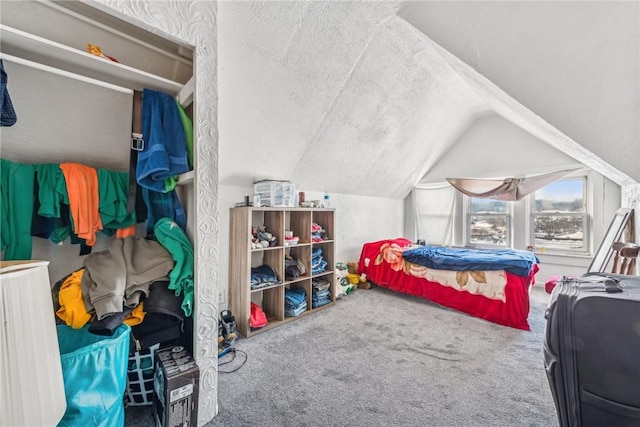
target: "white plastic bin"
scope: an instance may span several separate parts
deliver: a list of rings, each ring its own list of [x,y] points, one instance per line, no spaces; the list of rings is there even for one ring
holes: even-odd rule
[[[295,207],[295,201],[296,195],[295,186],[292,182],[286,181],[276,181],[270,180],[268,181],[261,181],[254,184],[254,194],[260,195],[260,202],[261,206],[276,207]]]

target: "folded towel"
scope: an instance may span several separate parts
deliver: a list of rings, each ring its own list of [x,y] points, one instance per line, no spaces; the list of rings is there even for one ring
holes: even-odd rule
[[[165,180],[189,171],[187,156],[186,139],[179,111],[175,101],[171,95],[148,89],[143,90],[142,121],[144,148],[138,155],[136,174],[137,180],[141,187],[160,192],[165,192],[172,189],[165,186]]]

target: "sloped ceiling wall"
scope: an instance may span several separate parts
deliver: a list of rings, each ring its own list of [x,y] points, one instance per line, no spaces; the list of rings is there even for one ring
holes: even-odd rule
[[[431,22],[440,16],[449,22],[436,27],[446,40],[455,39],[455,15],[418,9],[424,3],[378,2],[220,2],[219,7],[220,185],[250,186],[255,179],[288,179],[304,190],[325,190],[335,193],[401,198],[428,172],[476,119],[490,113],[497,113],[542,140],[621,184],[630,179],[506,93],[496,85],[427,37]],[[465,162],[451,163],[452,173],[463,174]],[[498,67],[509,59],[495,57],[491,65]],[[515,38],[516,34],[497,34],[494,40]],[[493,18],[498,21],[510,19],[508,11]],[[527,86],[527,76],[520,75],[516,81]],[[540,31],[545,31],[543,18],[537,22]],[[487,31],[497,31],[489,21]],[[523,45],[536,44],[532,38]],[[420,22],[429,22],[422,29]],[[536,85],[532,91],[543,90]]]
[[[446,178],[459,177],[493,178],[503,176],[521,176],[524,169],[532,174],[545,172],[551,170],[565,170],[572,169],[578,166],[575,160],[559,151],[497,114],[491,114],[479,118],[472,123],[437,163],[432,167],[420,182],[426,183],[444,183]],[[465,161],[465,170],[462,175],[451,176],[451,165],[461,161]],[[515,162],[510,160],[515,158],[519,160]],[[495,156],[498,151],[501,156]]]
[[[565,135],[636,181],[640,181],[640,57],[640,1],[523,2],[457,1],[409,1],[402,4],[399,14],[436,43],[448,51]]]

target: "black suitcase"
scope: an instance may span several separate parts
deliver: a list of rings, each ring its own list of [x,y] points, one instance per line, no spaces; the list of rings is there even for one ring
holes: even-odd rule
[[[544,363],[559,421],[560,427],[577,426],[607,426],[617,427],[640,426],[640,277],[598,273],[586,275],[578,279],[563,278],[555,287],[545,316],[547,320],[544,341]]]

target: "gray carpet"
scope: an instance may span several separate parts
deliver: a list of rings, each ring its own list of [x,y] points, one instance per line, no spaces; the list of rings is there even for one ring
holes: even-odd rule
[[[238,339],[237,348],[249,355],[246,364],[233,373],[219,373],[219,415],[207,426],[549,426],[557,426],[558,422],[543,367],[542,342],[545,321],[543,315],[549,297],[539,285],[531,294],[530,332],[501,326],[432,304],[424,300],[396,293],[377,287],[371,290],[360,290],[339,300],[336,305],[318,313],[248,339]],[[150,408],[129,408],[126,426],[152,426]],[[235,360],[219,367],[221,371],[236,369],[244,358],[239,352]],[[220,362],[228,361],[232,356],[225,356]]]

